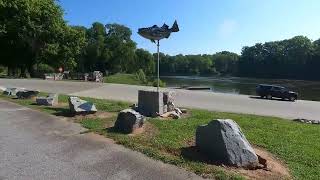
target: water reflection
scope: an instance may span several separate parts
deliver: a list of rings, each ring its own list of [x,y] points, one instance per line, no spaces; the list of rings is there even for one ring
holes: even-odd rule
[[[320,82],[314,81],[293,80],[277,79],[258,79],[250,78],[228,77],[207,77],[185,76],[166,76],[160,78],[165,81],[168,87],[194,86],[207,86],[211,87],[212,91],[216,92],[238,94],[255,95],[255,88],[257,84],[271,84],[280,85],[286,87],[291,90],[295,91],[299,93],[299,99],[312,100],[316,101],[320,101]]]

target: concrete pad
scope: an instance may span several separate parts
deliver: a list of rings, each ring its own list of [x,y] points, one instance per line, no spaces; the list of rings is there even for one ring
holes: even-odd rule
[[[80,125],[20,106],[6,101],[0,100],[0,179],[26,179],[39,180],[46,179],[57,180],[66,179],[89,180],[98,180],[102,179],[115,180],[121,179],[125,180],[174,179],[182,180],[189,179],[202,179],[202,178],[177,167],[153,160],[140,153],[132,151],[116,144],[106,138],[97,135],[87,134],[80,134],[84,130]]]

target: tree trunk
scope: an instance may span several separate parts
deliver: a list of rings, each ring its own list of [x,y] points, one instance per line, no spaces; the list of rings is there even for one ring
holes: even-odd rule
[[[23,65],[21,68],[20,66],[20,76],[18,77],[23,78],[27,78],[26,69]]]
[[[36,76],[35,70],[33,65],[28,65],[28,71],[30,75],[31,78],[32,76],[32,78]]]
[[[9,77],[13,76],[12,75],[12,67],[8,66],[7,75]]]
[[[10,77],[11,75],[11,68],[12,67],[8,66],[7,76]]]
[[[11,77],[14,77],[14,79],[17,75],[17,68],[16,67],[12,67],[11,72]]]

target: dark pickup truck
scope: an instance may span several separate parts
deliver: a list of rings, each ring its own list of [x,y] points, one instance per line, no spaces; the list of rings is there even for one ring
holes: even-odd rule
[[[256,87],[256,91],[257,95],[261,97],[262,98],[272,99],[274,97],[284,99],[284,100],[287,99],[291,101],[293,101],[297,100],[298,96],[298,93],[291,91],[290,91],[287,89],[285,87],[272,85],[261,84]]]

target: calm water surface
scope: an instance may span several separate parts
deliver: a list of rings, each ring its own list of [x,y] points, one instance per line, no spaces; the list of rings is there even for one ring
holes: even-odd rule
[[[296,80],[274,79],[257,79],[251,78],[229,77],[206,77],[184,76],[164,76],[160,78],[165,81],[168,87],[194,86],[206,86],[210,87],[213,92],[229,93],[236,94],[255,95],[255,88],[257,84],[271,84],[280,85],[286,87],[291,90],[295,91],[299,93],[299,99],[318,101],[320,101],[320,81],[310,81]]]

